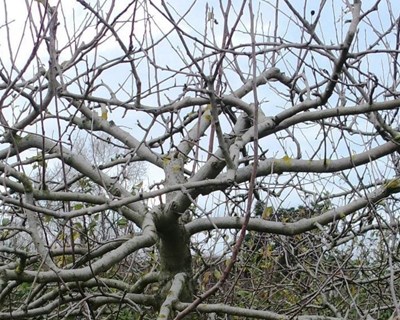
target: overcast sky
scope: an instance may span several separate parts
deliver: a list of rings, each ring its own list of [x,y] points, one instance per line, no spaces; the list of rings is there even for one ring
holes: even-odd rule
[[[17,72],[10,67],[14,64],[20,71],[31,54],[39,23],[33,24],[44,10],[37,1],[19,1],[3,0],[0,12],[0,51],[1,61],[6,70],[15,76]],[[100,26],[94,21],[87,21],[88,11],[83,9],[76,1],[68,0],[61,1],[50,0],[50,6],[58,6],[58,16],[60,24],[58,28],[58,47],[61,51],[60,62],[70,59],[76,48],[94,37]],[[186,1],[175,0],[167,2],[170,10],[177,21],[184,12],[189,12],[179,24],[185,32],[212,45],[221,44],[222,23],[214,24],[210,23],[207,12],[212,11],[216,21],[222,22],[223,18],[219,6],[219,1]],[[160,1],[153,1],[154,7],[147,1],[142,1],[139,6],[134,33],[135,39],[134,48],[148,47],[174,28],[156,8],[161,6]],[[350,12],[340,13],[345,1],[329,0],[315,32],[328,44],[336,44],[341,42],[349,25],[346,21],[351,18]],[[178,69],[186,65],[190,60],[182,58],[183,46],[175,33],[171,33],[157,48],[155,55],[160,66]],[[102,80],[112,90],[117,92],[117,97],[122,100],[127,99],[134,94],[134,87],[129,66],[121,65],[104,73]],[[371,14],[368,29],[361,25],[358,35],[360,45],[354,51],[361,50],[379,36],[370,32],[374,28],[378,34],[384,32],[391,22],[386,13],[393,1],[381,1],[379,12]],[[257,40],[265,42],[272,41],[274,13],[272,6],[276,1],[253,1],[255,13],[258,17],[256,26]],[[156,106],[177,98],[182,91],[182,87],[188,79],[184,74],[169,79],[162,83],[161,88],[169,89],[159,96],[160,102],[155,95],[149,95],[142,100],[144,104]],[[278,34],[289,41],[299,42],[301,36],[300,29],[294,27],[295,18],[289,14],[289,10],[281,11]],[[122,113],[114,110],[109,118],[137,135],[144,134],[138,130],[137,121],[146,126],[150,118],[143,113],[136,113],[121,119]],[[91,55],[89,63],[99,64],[123,54],[115,40],[111,39],[99,45],[96,54]],[[304,148],[303,158],[311,156],[321,133],[316,126],[305,127],[296,136]],[[290,102],[277,95],[265,94],[259,89],[259,99],[263,102],[261,106],[267,115],[273,115],[288,107]],[[368,70],[378,76],[382,82],[391,82],[387,71],[388,65],[383,56],[373,55],[362,61],[362,65],[368,64]],[[250,42],[249,30],[250,26],[248,5],[232,41],[235,46]],[[282,144],[268,140],[270,156],[282,157],[284,149],[293,156],[296,146],[284,138]],[[48,66],[46,46],[42,45],[39,51],[39,59],[31,62],[24,79],[36,73],[41,65]],[[293,1],[293,5],[298,7],[308,21],[312,22],[311,10],[318,10],[319,1]],[[279,55],[278,67],[290,71],[295,69],[295,60],[289,52],[283,50]],[[143,55],[143,60],[138,69],[142,78],[144,88],[148,87],[147,79],[153,80],[154,74],[150,74]],[[313,62],[317,68],[331,70],[332,64],[320,54]],[[234,72],[225,68],[232,89],[237,89],[242,83]],[[130,25],[120,25],[116,26],[120,37],[129,43]],[[251,78],[249,58],[244,57],[239,60],[247,78]],[[57,139],[57,131],[53,122],[48,122],[46,130],[51,137]],[[195,58],[203,54],[202,49],[188,40]],[[103,16],[107,14],[111,1],[105,1],[103,6],[99,5],[98,10]],[[109,90],[103,85],[94,94],[109,98]],[[119,13],[126,5],[126,1],[116,1],[114,15]],[[162,132],[162,127],[154,125],[149,137],[154,137]],[[368,9],[375,1],[363,0],[364,11]],[[21,105],[15,103],[15,117],[27,101],[23,101]],[[393,5],[391,9],[395,17],[399,16],[399,6]],[[151,171],[151,181],[159,178],[161,172]],[[239,10],[242,1],[233,1],[234,7],[233,12]],[[152,38],[143,36],[150,26],[152,27]],[[206,68],[211,69],[213,60],[205,60]],[[169,71],[160,71],[159,76],[168,77]],[[5,114],[12,119],[12,109],[6,109]],[[259,62],[258,68],[259,72],[263,71],[263,61]],[[243,99],[250,102],[254,99],[250,94]],[[347,156],[349,151],[342,145],[343,155]],[[73,77],[75,70],[71,70],[65,77]],[[79,87],[71,85],[68,89],[79,91]],[[360,141],[360,147],[349,152],[358,152],[363,148]],[[236,14],[232,13],[230,24],[233,24]],[[129,19],[131,12],[126,12],[124,16]],[[93,5],[101,1],[87,1]],[[35,127],[31,130],[36,131],[39,127]],[[126,89],[121,90],[122,83]],[[207,36],[203,38],[207,28]],[[68,49],[70,43],[73,50]],[[327,146],[332,150],[335,146]],[[395,35],[389,39],[395,40]]]

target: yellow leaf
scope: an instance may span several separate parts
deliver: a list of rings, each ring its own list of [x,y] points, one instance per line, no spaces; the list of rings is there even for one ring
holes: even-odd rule
[[[62,267],[65,265],[65,260],[66,260],[64,255],[56,257],[55,257],[54,261],[55,261],[57,266],[61,268]]]
[[[211,104],[208,104],[203,114],[204,119],[207,121],[212,121],[211,108]]]
[[[355,295],[356,297],[356,295],[358,291],[356,286],[352,285],[351,287],[350,285],[350,292],[354,298]]]
[[[273,211],[273,207],[265,207],[265,208],[262,214],[262,219],[267,220],[272,214],[274,210]]]
[[[218,280],[220,280],[222,276],[221,272],[219,270],[215,270],[214,273],[214,277]]]
[[[395,178],[395,179],[390,180],[386,183],[385,184],[386,189],[390,191],[390,190],[394,190],[399,188],[400,184],[400,180],[399,178]]]
[[[72,236],[73,240],[77,240],[80,236],[79,232],[75,232],[75,230],[72,234]]]
[[[203,285],[207,284],[210,280],[211,276],[211,272],[210,271],[206,271],[203,276],[203,280],[202,283]]]
[[[176,173],[181,171],[182,169],[181,165],[177,164],[172,166],[173,172],[174,172]]]
[[[108,118],[108,112],[107,108],[105,104],[101,104],[101,117],[103,120],[107,120]]]
[[[262,254],[264,258],[270,258],[272,255],[273,250],[273,246],[271,244],[267,244],[263,249],[263,250]]]
[[[211,114],[208,113],[204,115],[204,117],[207,121],[211,121],[212,119],[212,118]]]
[[[10,233],[8,230],[5,230],[1,232],[0,235],[0,240],[6,240]]]
[[[162,159],[164,166],[168,165],[171,160],[171,156],[170,158],[167,154],[167,156],[163,156]]]
[[[62,240],[62,241],[66,239],[66,234],[63,232],[61,232],[57,237],[57,239]]]

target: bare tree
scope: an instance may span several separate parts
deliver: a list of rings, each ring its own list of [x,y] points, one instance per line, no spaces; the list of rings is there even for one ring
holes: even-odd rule
[[[0,106],[1,142],[0,319],[44,318],[49,319],[184,319],[381,319],[400,317],[399,292],[399,143],[400,139],[398,58],[400,39],[400,12],[392,0],[248,1],[87,1],[26,0],[24,4],[3,0],[0,16]],[[137,180],[139,163],[147,163],[148,180]],[[109,149],[86,152],[78,145]],[[83,145],[76,137],[86,137]]]

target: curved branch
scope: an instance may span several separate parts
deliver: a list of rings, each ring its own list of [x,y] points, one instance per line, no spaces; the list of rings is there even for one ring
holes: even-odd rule
[[[179,274],[176,274],[173,280],[167,296],[165,300],[160,309],[160,311],[157,319],[159,320],[164,319],[171,319],[171,314],[173,311],[173,306],[176,301],[178,301],[181,292],[184,288],[185,283],[186,279],[186,274],[182,273],[177,273]]]
[[[157,235],[151,218],[148,214],[143,223],[144,225],[143,234],[134,238],[130,239],[117,248],[104,254],[104,256],[90,265],[79,269],[51,271],[28,271],[26,270],[20,273],[14,270],[0,270],[0,276],[5,280],[15,280],[31,282],[35,281],[39,283],[57,282],[61,280],[64,282],[86,281],[101,273],[106,271],[132,253],[142,248],[149,247],[155,244],[157,240]]]
[[[257,218],[251,218],[248,224],[248,230],[291,236],[309,231],[315,229],[319,225],[324,226],[335,221],[341,220],[358,210],[383,199],[392,194],[400,192],[400,179],[389,181],[386,185],[385,185],[348,204],[325,212],[318,216],[306,219],[302,219],[292,223],[268,221]],[[193,235],[200,232],[217,228],[222,229],[240,229],[244,222],[244,218],[234,217],[218,217],[214,218],[206,218],[198,219],[189,223],[185,226],[189,234]]]
[[[245,308],[231,306],[223,304],[201,304],[197,306],[196,310],[200,312],[207,313],[220,313],[249,318],[261,319],[272,320],[288,320],[293,319],[293,317],[284,315],[269,311],[249,309]],[[323,316],[311,315],[306,315],[302,316],[298,316],[294,319],[301,320],[344,320],[339,318]],[[179,311],[183,310],[191,304],[189,303],[178,302],[173,305]]]

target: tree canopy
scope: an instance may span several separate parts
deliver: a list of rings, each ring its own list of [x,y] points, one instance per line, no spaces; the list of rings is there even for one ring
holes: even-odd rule
[[[302,319],[394,319],[400,316],[399,291],[400,259],[399,220],[400,166],[399,80],[400,12],[392,0],[314,1],[267,0],[185,1],[28,0],[18,3],[3,0],[0,15],[0,179],[0,319]]]

